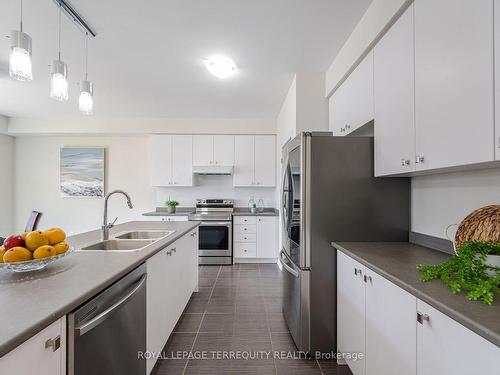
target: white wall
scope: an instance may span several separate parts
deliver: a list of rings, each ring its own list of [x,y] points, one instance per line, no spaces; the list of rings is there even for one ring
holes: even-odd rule
[[[472,211],[483,206],[491,204],[500,204],[500,168],[484,170],[416,177],[412,178],[412,230],[438,237],[445,238],[445,230],[448,225],[459,222]]]
[[[235,205],[239,207],[247,207],[249,198],[253,196],[256,203],[259,198],[262,198],[266,207],[275,207],[275,188],[245,188],[241,187],[235,188],[233,184],[232,176],[194,176],[194,182],[195,186],[191,187],[172,187],[158,188],[156,195],[156,202],[158,206],[163,206],[166,199],[174,199],[180,202],[180,206],[189,207],[193,207],[197,198],[226,198],[235,200]]]
[[[30,211],[35,210],[43,212],[41,227],[61,226],[71,234],[98,228],[102,225],[103,199],[62,198],[59,189],[59,149],[64,146],[101,146],[106,148],[106,192],[121,188],[130,194],[134,205],[133,210],[129,210],[122,196],[110,198],[109,217],[112,221],[117,215],[120,222],[137,219],[144,219],[142,213],[154,210],[157,205],[163,205],[164,201],[170,197],[179,200],[183,206],[193,206],[196,198],[211,197],[236,199],[237,205],[246,206],[250,195],[263,198],[266,205],[274,207],[274,188],[247,189],[233,187],[231,177],[211,176],[195,177],[196,186],[184,188],[152,188],[150,182],[149,135],[88,136],[24,136],[16,137],[15,157],[15,183],[16,189],[15,212],[15,221],[10,220],[17,231],[23,230]]]
[[[0,134],[0,214],[0,236],[6,237],[12,233],[14,226],[14,155],[14,138]]]
[[[4,134],[8,132],[8,118],[2,115],[0,115],[0,134]]]
[[[344,79],[350,73],[369,51],[374,44],[379,40],[390,26],[414,0],[373,0],[369,7],[339,52],[326,73],[325,95],[329,96]]]
[[[60,137],[27,136],[16,138],[15,157],[16,185],[15,223],[16,231],[23,229],[28,216],[32,209],[43,212],[41,227],[61,226],[70,234],[98,228],[102,225],[103,199],[62,198],[59,189],[59,149],[64,146],[106,146],[106,191],[119,188],[128,192],[131,196],[134,206],[134,210],[129,210],[123,197],[117,196],[110,199],[109,214],[111,221],[117,215],[120,222],[141,218],[142,213],[152,209],[156,201],[155,190],[150,186],[149,163],[149,142],[147,136],[104,136]]]

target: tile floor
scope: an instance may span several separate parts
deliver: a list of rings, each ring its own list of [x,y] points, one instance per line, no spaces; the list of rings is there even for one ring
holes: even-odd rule
[[[240,264],[232,266],[199,266],[199,292],[194,294],[164,349],[165,359],[159,359],[152,373],[156,375],[192,375],[196,374],[219,375],[232,374],[257,375],[267,375],[284,374],[289,375],[310,374],[347,375],[351,373],[346,366],[337,366],[334,361],[320,361],[305,359],[274,359],[274,352],[296,353],[296,349],[288,330],[281,311],[282,299],[282,275],[275,264]],[[229,352],[238,353],[248,353],[253,356],[260,355],[260,358],[220,358]],[[181,359],[182,353],[190,353],[199,356],[204,354],[207,358],[197,358]]]

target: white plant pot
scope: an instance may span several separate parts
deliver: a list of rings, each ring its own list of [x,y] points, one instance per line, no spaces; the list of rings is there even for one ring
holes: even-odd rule
[[[172,213],[172,214],[176,212],[176,206],[167,206],[167,211],[168,213]]]

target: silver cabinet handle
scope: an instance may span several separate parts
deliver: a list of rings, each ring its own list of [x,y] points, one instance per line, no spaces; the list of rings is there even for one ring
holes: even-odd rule
[[[419,312],[417,312],[417,322],[421,324],[425,321],[429,322],[430,320],[430,316],[428,314],[424,314]]]
[[[417,155],[415,161],[416,164],[423,163],[425,160],[424,156],[422,155]]]
[[[176,253],[176,248],[175,247],[170,250],[175,253]]]
[[[372,277],[370,276],[364,275],[364,281],[365,283],[369,281],[371,284],[372,282]]]
[[[137,284],[129,293],[107,309],[88,322],[74,329],[75,336],[82,336],[91,330],[96,327],[109,317],[112,313],[130,300],[134,295],[142,286],[145,282],[148,274],[144,274],[141,278]]]
[[[340,128],[340,132],[343,133],[345,132],[345,128]]]
[[[351,128],[349,124],[346,124],[345,127],[346,130]]]
[[[61,339],[59,334],[56,338],[52,339],[48,339],[45,343],[45,347],[46,349],[51,348],[53,352],[57,351],[60,347],[60,343]]]
[[[354,273],[357,277],[358,273],[361,275],[362,274],[361,270],[359,270],[356,268],[354,268]]]
[[[409,166],[410,164],[410,160],[408,159],[402,158],[401,161],[401,165],[404,166]]]
[[[192,236],[190,237],[195,237],[196,236],[196,232],[192,232],[190,235]]]

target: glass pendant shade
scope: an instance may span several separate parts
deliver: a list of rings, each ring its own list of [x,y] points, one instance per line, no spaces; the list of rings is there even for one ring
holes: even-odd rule
[[[93,111],[93,86],[91,81],[85,80],[81,80],[80,85],[79,108],[81,113],[88,115],[92,115]]]
[[[68,100],[68,92],[67,69],[67,64],[60,60],[54,60],[51,70],[50,85],[50,97],[56,100],[60,101],[64,101]]]
[[[31,59],[32,47],[32,41],[30,36],[22,31],[15,30],[11,32],[11,44],[9,62],[9,76],[21,82],[32,81],[33,78],[32,73],[32,63]]]

